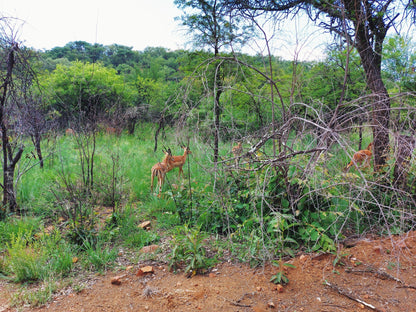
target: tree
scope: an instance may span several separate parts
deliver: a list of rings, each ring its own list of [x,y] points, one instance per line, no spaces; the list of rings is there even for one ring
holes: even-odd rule
[[[267,13],[276,13],[276,18],[285,18],[290,14],[296,14],[300,11],[306,12],[310,19],[315,22],[319,22],[319,25],[337,35],[343,37],[350,46],[354,46],[358,51],[366,77],[366,83],[373,96],[373,130],[375,164],[377,168],[385,164],[389,142],[390,98],[382,79],[381,70],[383,43],[389,29],[399,23],[398,18],[401,13],[405,14],[416,11],[413,2],[404,3],[399,0],[377,0],[373,1],[359,0],[282,0],[278,1],[260,0],[225,0],[230,9],[242,11],[246,10]]]
[[[396,35],[391,37],[388,37],[384,47],[382,67],[384,76],[391,81],[393,90],[394,91],[402,92],[403,90],[408,91],[416,91],[415,80],[416,75],[415,71],[416,65],[416,56],[414,52],[416,47],[414,43],[409,38],[401,37]]]
[[[243,38],[242,33],[238,34],[238,21],[228,14],[229,10],[223,1],[217,0],[175,0],[174,2],[178,8],[182,9],[185,13],[181,18],[183,25],[188,27],[190,32],[193,36],[194,44],[201,47],[207,47],[213,50],[215,59],[219,57],[221,48],[232,46],[232,44],[238,42],[239,39]],[[211,82],[214,101],[214,124],[213,128],[214,132],[214,156],[213,160],[216,165],[218,158],[218,152],[220,124],[221,108],[220,99],[223,92],[223,83],[224,79],[222,71],[222,60],[217,60],[212,63],[213,69],[212,71],[213,75],[207,79]],[[185,12],[189,9],[189,13]]]
[[[14,187],[14,181],[15,169],[22,156],[25,147],[18,140],[19,134],[15,130],[15,126],[20,118],[19,107],[24,104],[22,100],[33,81],[34,75],[29,65],[30,51],[20,47],[13,34],[13,27],[9,24],[7,18],[0,18],[0,123],[2,152],[3,182],[0,186],[3,190],[3,204],[0,210],[0,218],[3,218],[8,209],[12,212],[18,212],[18,207]],[[10,30],[11,33],[6,32]]]
[[[95,64],[83,63],[75,60],[70,66],[60,65],[52,72],[40,78],[43,87],[49,97],[49,102],[52,108],[61,114],[61,126],[66,127],[72,122],[82,117],[89,123],[97,122],[101,119],[116,117],[111,115],[115,111],[120,111],[119,107],[126,107],[134,100],[135,92],[132,86],[124,82],[122,77],[118,75],[115,69],[105,67],[99,63]]]

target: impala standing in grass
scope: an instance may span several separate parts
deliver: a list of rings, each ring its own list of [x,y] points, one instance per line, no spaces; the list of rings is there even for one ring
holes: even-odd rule
[[[156,163],[151,169],[151,191],[153,194],[153,188],[154,178],[157,177],[158,179],[159,190],[158,197],[162,196],[161,195],[161,190],[165,179],[166,173],[172,169],[173,159],[170,148],[166,151],[164,151],[165,155],[164,159],[160,162]]]
[[[354,153],[353,157],[350,163],[346,166],[345,171],[348,171],[350,167],[354,165],[357,169],[359,167],[357,166],[362,164],[362,168],[366,167],[370,167],[370,162],[372,155],[373,142],[372,142],[368,145],[367,149],[358,151],[359,152]]]
[[[180,177],[182,173],[183,176],[183,168],[182,168],[186,161],[187,155],[192,153],[189,147],[182,146],[182,147],[184,150],[184,154],[180,156],[172,156],[173,158],[173,164],[172,162],[171,167],[168,171],[172,170],[174,168],[179,167],[179,177]]]
[[[232,152],[235,158],[236,167],[237,165],[238,167],[238,158],[241,154],[243,149],[242,148],[242,143],[240,142],[238,142],[238,144],[232,148]]]

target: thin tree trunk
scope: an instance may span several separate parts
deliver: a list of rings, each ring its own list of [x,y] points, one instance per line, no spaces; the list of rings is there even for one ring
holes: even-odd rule
[[[378,62],[374,62],[374,53],[368,52],[368,49],[360,50],[359,51],[363,65],[366,74],[367,84],[369,88],[373,93],[372,104],[372,117],[374,148],[374,155],[375,169],[378,170],[386,163],[389,147],[389,135],[390,113],[390,98],[381,76],[381,65],[378,65]]]
[[[36,150],[37,155],[39,160],[40,168],[43,169],[44,165],[44,161],[43,159],[41,147],[41,136],[39,132],[37,132],[33,137],[32,135],[32,140]]]
[[[9,165],[4,169],[4,173],[3,177],[4,181],[4,192],[3,205],[7,206],[13,212],[17,212],[18,207],[14,190],[14,176],[15,168],[23,153],[23,148],[20,148],[14,158],[10,160]]]

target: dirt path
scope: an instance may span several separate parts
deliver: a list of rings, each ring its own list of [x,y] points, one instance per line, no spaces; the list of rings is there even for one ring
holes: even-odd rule
[[[338,260],[332,254],[318,255],[301,255],[290,261],[296,268],[286,268],[285,273],[290,282],[281,289],[270,281],[271,276],[277,272],[277,268],[271,265],[255,269],[250,268],[245,265],[225,263],[219,265],[209,274],[187,278],[183,273],[175,274],[168,271],[166,266],[152,264],[154,274],[137,276],[138,269],[150,263],[137,263],[128,271],[113,272],[103,276],[95,276],[89,282],[90,286],[77,293],[69,289],[58,295],[46,307],[21,309],[20,311],[144,311],[167,311],[171,312],[204,311],[245,311],[387,311],[416,311],[416,233],[412,232],[405,236],[380,240],[362,240],[353,247],[342,251]],[[19,310],[8,306],[6,288],[3,282],[0,298],[0,312]],[[114,276],[121,276],[119,285],[115,285],[110,282]],[[333,266],[334,261],[343,265]],[[332,287],[324,284],[329,283]],[[362,300],[358,302],[353,299]]]

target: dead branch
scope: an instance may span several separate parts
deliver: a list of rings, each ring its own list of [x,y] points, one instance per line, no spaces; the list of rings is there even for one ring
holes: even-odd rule
[[[377,269],[371,266],[367,266],[365,269],[361,270],[357,269],[353,269],[349,268],[345,270],[345,272],[350,273],[371,273],[375,275],[377,277],[382,279],[393,280],[401,284],[405,284],[403,281],[379,269]]]
[[[366,302],[360,299],[355,297],[352,293],[352,292],[340,288],[336,285],[332,284],[325,280],[324,283],[324,285],[328,286],[332,289],[336,291],[340,294],[346,297],[363,305],[368,308],[372,309],[374,311],[381,312],[383,311]]]
[[[401,284],[401,285],[396,288],[405,288],[416,289],[416,286],[410,285],[407,284],[398,278],[395,277],[379,269],[377,269],[369,265],[366,269],[362,270],[353,269],[349,268],[344,271],[347,273],[371,273],[378,277],[382,279],[393,280]]]

